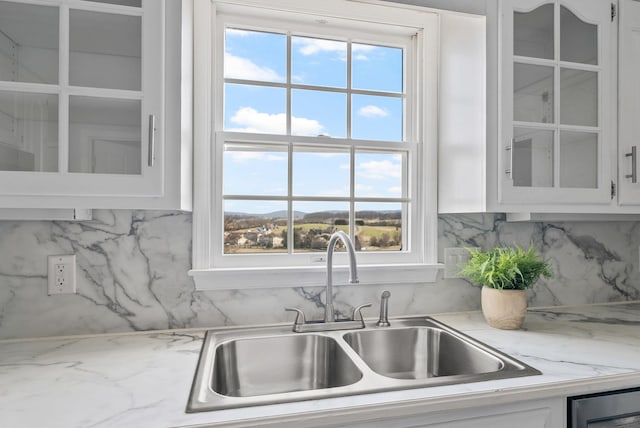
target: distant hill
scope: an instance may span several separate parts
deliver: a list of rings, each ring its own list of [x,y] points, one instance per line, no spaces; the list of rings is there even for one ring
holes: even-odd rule
[[[348,211],[324,211],[308,213],[298,211],[294,211],[294,218],[303,218],[307,220],[333,218],[348,218]],[[360,219],[397,219],[401,218],[401,210],[382,210],[380,211],[358,211],[357,218]],[[233,212],[225,212],[225,217],[246,218],[287,218],[287,210],[281,210],[268,213],[255,213]]]
[[[279,210],[281,211],[276,211],[268,213],[255,213],[233,212],[225,212],[225,216],[228,216],[240,218],[287,218],[287,210]],[[304,212],[294,211],[294,218],[302,218],[306,215]]]

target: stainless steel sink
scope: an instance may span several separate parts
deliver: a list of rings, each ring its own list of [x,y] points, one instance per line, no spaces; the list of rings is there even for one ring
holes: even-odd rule
[[[307,400],[395,390],[491,380],[541,374],[537,370],[430,318],[418,317],[392,320],[391,327],[378,327],[370,321],[363,330],[304,333],[294,333],[286,326],[208,331],[204,341],[187,408],[187,412],[193,412]]]
[[[233,397],[248,397],[345,386],[357,382],[363,375],[333,338],[312,334],[304,334],[238,339],[225,342],[216,347],[212,373],[212,390],[221,395]]]
[[[505,367],[503,360],[480,348],[459,338],[440,328],[426,327],[409,327],[400,329],[366,330],[349,333],[344,335],[345,340],[373,371],[384,376],[400,379],[424,379],[434,377],[497,372]]]

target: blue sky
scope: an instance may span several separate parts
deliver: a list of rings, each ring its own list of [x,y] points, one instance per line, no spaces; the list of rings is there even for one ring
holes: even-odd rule
[[[225,45],[225,77],[279,83],[286,83],[286,35],[227,29]],[[234,145],[224,155],[224,194],[276,196],[287,196],[287,153],[278,149],[258,151],[247,146]],[[226,130],[281,134],[286,133],[286,92],[284,88],[226,83],[224,125]],[[347,88],[347,42],[292,36],[292,83],[339,88]],[[293,196],[349,196],[349,154],[337,147],[329,152],[317,150],[295,151],[293,155]],[[292,135],[347,137],[347,94],[305,89],[292,89]],[[353,43],[352,48],[352,86],[357,89],[394,92],[402,92],[402,49]],[[402,141],[402,102],[400,98],[372,95],[354,95],[352,99],[352,138],[395,141]],[[401,197],[402,155],[391,153],[356,153],[355,194],[361,197]],[[225,210],[261,213],[286,209],[286,203],[264,201],[225,201]],[[348,204],[341,202],[299,203],[293,209],[306,212],[325,210],[348,209]],[[360,209],[374,209],[393,210],[400,209],[400,204],[363,204]]]

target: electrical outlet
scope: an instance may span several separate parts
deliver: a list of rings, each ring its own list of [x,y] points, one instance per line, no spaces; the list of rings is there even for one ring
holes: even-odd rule
[[[54,256],[48,256],[48,295],[61,294],[72,294],[76,293],[76,255],[56,255]]]
[[[468,249],[473,249],[478,250],[478,247],[468,247],[464,248],[444,248],[444,261],[445,267],[443,277],[446,278],[459,278],[463,277],[458,273],[462,269],[462,265],[468,261],[471,256]]]

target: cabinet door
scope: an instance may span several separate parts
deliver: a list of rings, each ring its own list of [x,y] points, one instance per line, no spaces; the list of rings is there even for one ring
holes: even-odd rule
[[[162,191],[163,125],[163,56],[164,2],[156,0],[52,1],[35,4],[14,0],[0,0],[0,195],[7,196],[0,201],[0,206],[11,206],[11,196],[59,195],[64,196],[161,196]]]
[[[606,203],[610,202],[610,162],[609,85],[611,62],[609,51],[611,24],[610,2],[597,0],[506,0],[501,2],[500,97],[499,192],[500,203],[533,204]]]
[[[620,185],[619,200],[620,205],[640,205],[640,178],[638,171],[637,163],[640,159],[640,102],[640,3],[636,1],[622,0],[619,6],[620,17],[619,26],[619,110],[618,114],[619,122],[619,142],[618,161],[619,181]]]

